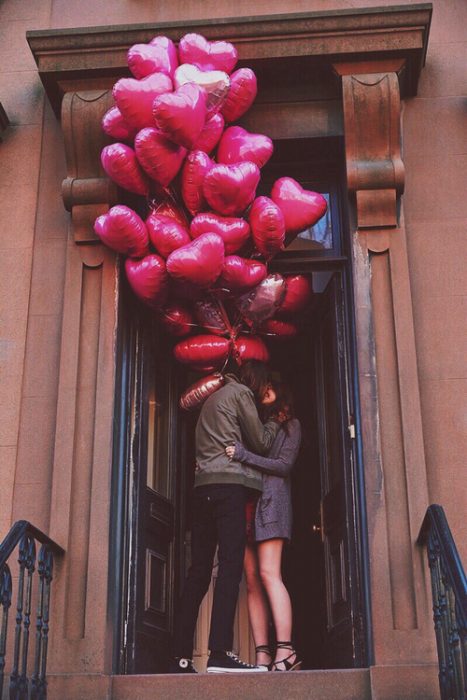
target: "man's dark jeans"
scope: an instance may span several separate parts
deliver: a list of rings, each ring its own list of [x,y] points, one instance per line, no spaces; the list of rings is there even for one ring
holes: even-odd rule
[[[214,651],[226,651],[232,649],[233,639],[233,625],[242,573],[246,538],[246,526],[245,509],[247,488],[236,484],[212,484],[194,488],[192,532],[192,563],[188,573],[179,609],[177,613],[174,640],[174,656],[192,658],[194,633],[200,605],[208,589],[211,580],[214,556],[218,544],[218,573],[214,593],[209,641],[209,650]]]

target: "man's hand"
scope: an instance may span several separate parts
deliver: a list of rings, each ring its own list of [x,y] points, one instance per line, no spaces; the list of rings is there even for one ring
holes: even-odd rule
[[[235,455],[235,447],[234,445],[230,445],[225,448],[225,451],[230,461]]]

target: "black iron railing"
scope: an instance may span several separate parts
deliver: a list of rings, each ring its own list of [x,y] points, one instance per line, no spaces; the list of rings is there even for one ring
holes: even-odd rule
[[[16,609],[14,639],[11,643],[12,649],[12,659],[9,690],[9,700],[44,700],[47,696],[46,672],[49,625],[50,592],[53,570],[54,556],[63,554],[63,549],[27,521],[17,521],[0,545],[0,699],[3,692],[8,636],[8,618],[13,596],[13,579],[10,566],[13,552],[17,550],[18,574],[14,587],[16,591]],[[29,657],[31,616],[33,600],[36,606],[35,621],[35,640],[33,672],[28,676]],[[37,567],[38,583],[34,586],[34,573]],[[36,543],[40,544],[39,552],[36,557]]]
[[[442,700],[464,700],[467,696],[467,579],[443,509],[440,505],[432,505],[428,508],[418,539],[418,544],[426,545],[431,576],[433,600],[434,622],[439,664],[439,681]]]

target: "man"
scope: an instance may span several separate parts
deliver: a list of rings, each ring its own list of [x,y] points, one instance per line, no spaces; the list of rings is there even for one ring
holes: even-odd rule
[[[255,452],[265,454],[270,448],[279,428],[279,423],[273,419],[264,425],[259,418],[255,401],[261,401],[268,387],[269,377],[267,367],[260,361],[251,361],[242,366],[239,380],[235,375],[226,374],[226,384],[205,401],[197,423],[195,436],[197,465],[194,484],[192,538],[192,564],[188,573],[175,627],[174,644],[175,659],[170,670],[174,673],[196,673],[192,661],[193,639],[200,605],[210,585],[214,557],[217,545],[219,566],[213,601],[209,642],[210,655],[207,666],[207,672],[248,672],[265,670],[242,661],[232,652],[234,619],[242,573],[246,538],[245,504],[249,490],[262,491],[262,482],[260,473],[234,460],[229,461],[225,451],[225,446],[242,440]]]

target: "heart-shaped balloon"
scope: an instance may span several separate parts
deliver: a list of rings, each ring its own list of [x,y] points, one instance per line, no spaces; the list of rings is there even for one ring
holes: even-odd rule
[[[230,73],[236,65],[238,58],[238,54],[236,49],[231,43],[224,41],[214,41],[210,42],[201,35],[194,33],[190,33],[182,37],[179,43],[179,51],[180,61],[183,63],[193,64],[203,71],[220,70]]]
[[[243,218],[225,217],[209,212],[197,214],[193,219],[190,226],[190,234],[192,238],[196,238],[204,233],[210,232],[214,232],[221,236],[224,242],[226,255],[230,255],[241,249],[248,239],[250,235],[250,226]]]
[[[192,336],[177,343],[174,348],[174,356],[181,363],[199,366],[221,366],[228,356],[230,348],[230,340],[214,335],[207,334]]]
[[[169,140],[155,128],[146,128],[139,131],[135,139],[135,149],[138,160],[145,172],[155,181],[164,187],[168,186],[177,174],[180,169],[187,152],[184,148],[175,144]]]
[[[168,291],[168,277],[164,260],[159,256],[154,254],[150,254],[139,260],[134,260],[127,258],[125,262],[125,270],[130,285],[136,295],[144,302],[153,308],[158,308],[164,305],[167,299]]]
[[[167,269],[170,275],[179,280],[193,284],[203,288],[208,288],[216,281],[221,272],[224,259],[224,245],[221,237],[214,233],[205,233],[187,245],[183,246],[170,254],[167,260]]]
[[[193,150],[200,150],[208,154],[210,154],[220,140],[224,127],[225,122],[223,117],[219,112],[212,115],[206,122],[200,135],[193,146]]]
[[[303,275],[295,275],[285,277],[286,285],[286,293],[278,311],[278,315],[288,315],[298,313],[304,310],[308,304],[312,296],[313,291],[311,277]]]
[[[151,213],[146,221],[147,228],[151,242],[159,254],[166,258],[175,250],[191,242],[188,232],[180,223],[173,218],[164,215]]]
[[[220,302],[216,302],[206,298],[195,301],[194,306],[194,311],[197,322],[202,328],[217,335],[224,335],[230,332],[231,328],[226,325],[226,321],[227,317],[225,313],[223,314],[221,310]]]
[[[298,328],[296,324],[290,321],[278,320],[280,319],[272,318],[265,321],[259,326],[258,331],[261,333],[279,340],[284,340],[298,336]]]
[[[177,88],[175,92],[162,95],[156,98],[153,103],[153,113],[155,124],[164,135],[175,143],[188,149],[192,147],[202,132],[206,119],[206,95],[203,89],[193,83],[188,83]]]
[[[206,94],[206,108],[209,116],[219,111],[226,101],[230,86],[230,79],[226,72],[216,70],[205,72],[190,64],[182,64],[176,70],[174,76],[174,82],[176,89],[187,83],[194,83],[203,88]]]
[[[260,196],[254,201],[249,214],[249,219],[253,240],[257,249],[265,258],[269,260],[284,247],[285,231],[284,217],[280,208],[269,198],[264,196]]]
[[[95,222],[94,229],[96,233],[104,244],[118,253],[131,257],[138,258],[145,256],[149,253],[149,243],[148,232],[145,224],[135,211],[124,205],[116,205],[110,209],[107,213],[98,217]]]
[[[275,181],[271,193],[271,198],[279,207],[284,215],[286,234],[297,234],[312,226],[326,213],[327,207],[326,199],[319,193],[303,189],[297,181],[289,177],[284,177]]]
[[[247,161],[254,162],[260,168],[264,166],[271,156],[273,152],[273,142],[268,136],[261,134],[251,133],[239,126],[231,126],[225,130],[220,141],[217,153],[217,162],[228,164]]]
[[[248,68],[240,68],[230,76],[231,85],[226,99],[221,110],[226,122],[229,123],[236,121],[250,108],[254,101],[257,94],[257,80],[253,71]]]
[[[270,357],[269,352],[263,340],[257,336],[247,335],[241,335],[233,340],[233,356],[238,365],[241,365],[250,360],[258,360],[265,363],[269,362]]]
[[[129,50],[127,56],[128,65],[135,78],[140,79],[157,72],[164,73],[172,78],[175,70],[178,65],[178,58],[176,48],[174,44],[168,37],[162,36],[157,36],[151,40],[150,44],[135,44]]]
[[[241,214],[254,199],[260,176],[260,171],[256,164],[249,162],[244,162],[231,165],[219,164],[213,166],[204,179],[203,190],[205,197],[211,207],[218,213],[227,216]]]
[[[190,213],[194,215],[208,207],[203,193],[203,183],[206,175],[213,166],[213,162],[206,153],[199,151],[193,151],[187,156],[182,170],[181,181],[181,191],[183,200]]]
[[[276,273],[267,276],[257,287],[243,295],[237,301],[237,306],[243,317],[250,324],[257,324],[273,316],[282,302],[285,294],[286,288],[285,280],[280,274]]]
[[[183,392],[179,404],[182,409],[189,411],[200,407],[208,397],[224,385],[225,381],[223,375],[219,373],[215,373],[200,379]]]
[[[173,218],[185,228],[188,229],[189,225],[187,217],[181,207],[176,202],[175,197],[165,197],[160,200],[154,200],[150,203],[151,213],[155,214],[159,214]]]
[[[104,170],[109,177],[121,187],[133,193],[146,196],[149,192],[149,181],[139,164],[138,160],[135,153],[131,147],[122,143],[115,143],[104,147],[101,153],[101,162]]]
[[[137,132],[137,130],[129,126],[125,120],[118,107],[111,107],[104,115],[102,119],[102,127],[104,132],[109,136],[119,141],[128,141],[132,142]]]
[[[182,337],[189,334],[195,325],[195,322],[192,314],[186,307],[179,303],[173,302],[164,307],[161,311],[160,318],[162,324],[171,335],[178,337]]]
[[[152,110],[154,99],[160,95],[172,91],[173,87],[171,79],[163,73],[155,73],[140,80],[132,78],[122,78],[115,83],[113,90],[113,96],[118,107],[128,125],[133,128],[140,130],[146,127],[150,127],[154,125],[154,121]]]
[[[224,286],[233,291],[249,289],[256,286],[267,277],[267,268],[263,263],[253,260],[247,259],[234,255],[231,256],[226,256],[224,262],[221,275],[218,281],[218,285]]]

